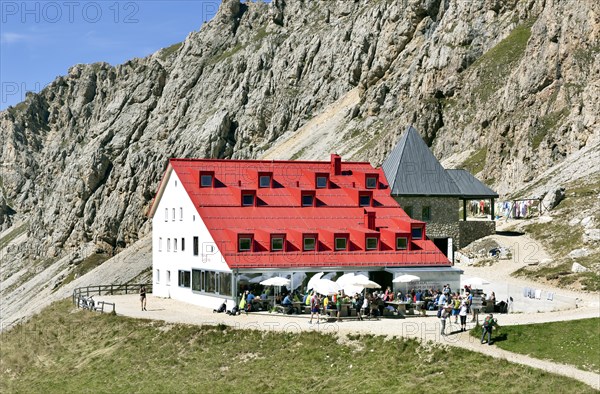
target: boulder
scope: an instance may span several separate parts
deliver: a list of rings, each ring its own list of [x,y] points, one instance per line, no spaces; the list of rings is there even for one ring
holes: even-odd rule
[[[588,270],[587,268],[578,263],[573,263],[571,270],[574,274],[575,273],[587,272]]]
[[[594,229],[587,229],[584,231],[583,238],[583,242],[585,243],[589,243],[596,242],[600,241],[600,229],[596,228],[592,228]]]
[[[564,199],[565,195],[565,188],[560,186],[556,187],[552,187],[545,195],[542,202],[543,207],[548,210],[552,210]]]
[[[582,226],[588,228],[593,226],[594,222],[594,217],[590,216],[588,216],[584,218],[580,222]]]
[[[568,257],[575,258],[584,257],[590,254],[589,250],[585,248],[579,248],[581,249],[576,249],[572,251],[568,254]]]

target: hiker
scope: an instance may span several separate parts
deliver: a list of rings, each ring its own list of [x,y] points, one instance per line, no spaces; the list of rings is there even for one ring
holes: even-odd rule
[[[451,312],[452,307],[451,304],[447,303],[438,311],[438,317],[440,318],[441,326],[441,334],[442,336],[446,336],[445,330],[446,326],[446,321],[449,316]]]
[[[320,322],[320,301],[318,295],[313,291],[310,301],[311,313],[309,324],[312,324],[313,317],[316,313],[317,320],[317,324],[321,323]]]
[[[140,294],[141,310],[143,311],[147,311],[146,306],[146,298],[147,300],[146,293],[146,289],[144,285],[142,285],[140,289]]]
[[[466,330],[466,324],[467,314],[468,308],[464,299],[461,303],[459,311],[460,322],[461,326],[461,332]]]
[[[491,339],[492,331],[494,326],[498,327],[496,318],[493,318],[493,314],[489,314],[484,320],[481,341],[481,345],[482,343],[483,345],[486,332],[488,337],[487,340],[488,345],[491,345]]]

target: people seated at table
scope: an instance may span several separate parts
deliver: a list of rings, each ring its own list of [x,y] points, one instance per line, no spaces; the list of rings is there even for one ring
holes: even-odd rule
[[[255,296],[252,291],[246,291],[246,299],[247,303],[251,303],[255,298]]]
[[[282,302],[282,305],[284,309],[284,313],[288,314],[297,313],[298,313],[297,309],[294,307],[292,298],[291,294],[288,293],[285,297]]]
[[[383,297],[383,301],[393,301],[393,293],[390,287],[388,286],[384,293]]]

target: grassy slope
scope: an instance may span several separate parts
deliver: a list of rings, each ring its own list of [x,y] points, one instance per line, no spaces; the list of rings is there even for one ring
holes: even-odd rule
[[[445,391],[479,391],[484,384],[491,391],[548,392],[594,392],[591,388],[579,382],[461,349],[446,350],[438,346],[421,345],[415,340],[396,339],[386,340],[382,337],[360,336],[349,338],[344,345],[338,344],[334,336],[314,332],[292,333],[277,333],[233,329],[223,326],[198,326],[176,325],[72,310],[67,300],[52,305],[29,322],[1,335],[0,388],[2,392],[302,392],[310,391],[331,392],[397,392],[401,390],[438,392],[442,386]],[[493,369],[481,366],[493,365]]]
[[[600,192],[600,175],[588,179],[571,182],[566,185],[566,197],[551,213],[553,220],[548,223],[542,223],[532,224],[525,227],[526,232],[541,243],[552,255],[556,264],[551,266],[526,267],[519,270],[514,274],[534,278],[541,278],[562,286],[571,286],[578,287],[579,282],[584,289],[591,291],[600,291],[600,278],[597,265],[600,260],[600,250],[597,245],[583,243],[584,228],[580,225],[571,226],[568,224],[571,219],[580,217],[582,208],[589,209],[591,214],[594,218],[595,223],[600,223],[600,212],[597,208],[599,204],[598,196]],[[567,258],[568,252],[579,248],[588,248],[591,252],[588,256],[577,258]],[[590,269],[587,273],[571,273],[570,269],[574,261]]]

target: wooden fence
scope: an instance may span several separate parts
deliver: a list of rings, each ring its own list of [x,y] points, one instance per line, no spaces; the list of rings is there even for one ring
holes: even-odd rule
[[[96,285],[77,288],[73,290],[72,298],[73,304],[79,307],[86,305],[90,296],[101,295],[139,294],[141,286],[145,286],[147,294],[152,292],[152,283],[149,284],[122,284],[100,285]],[[107,310],[108,312],[108,307],[112,307],[111,313],[115,313],[115,304],[103,301],[97,301],[94,305],[93,310],[103,313]]]

